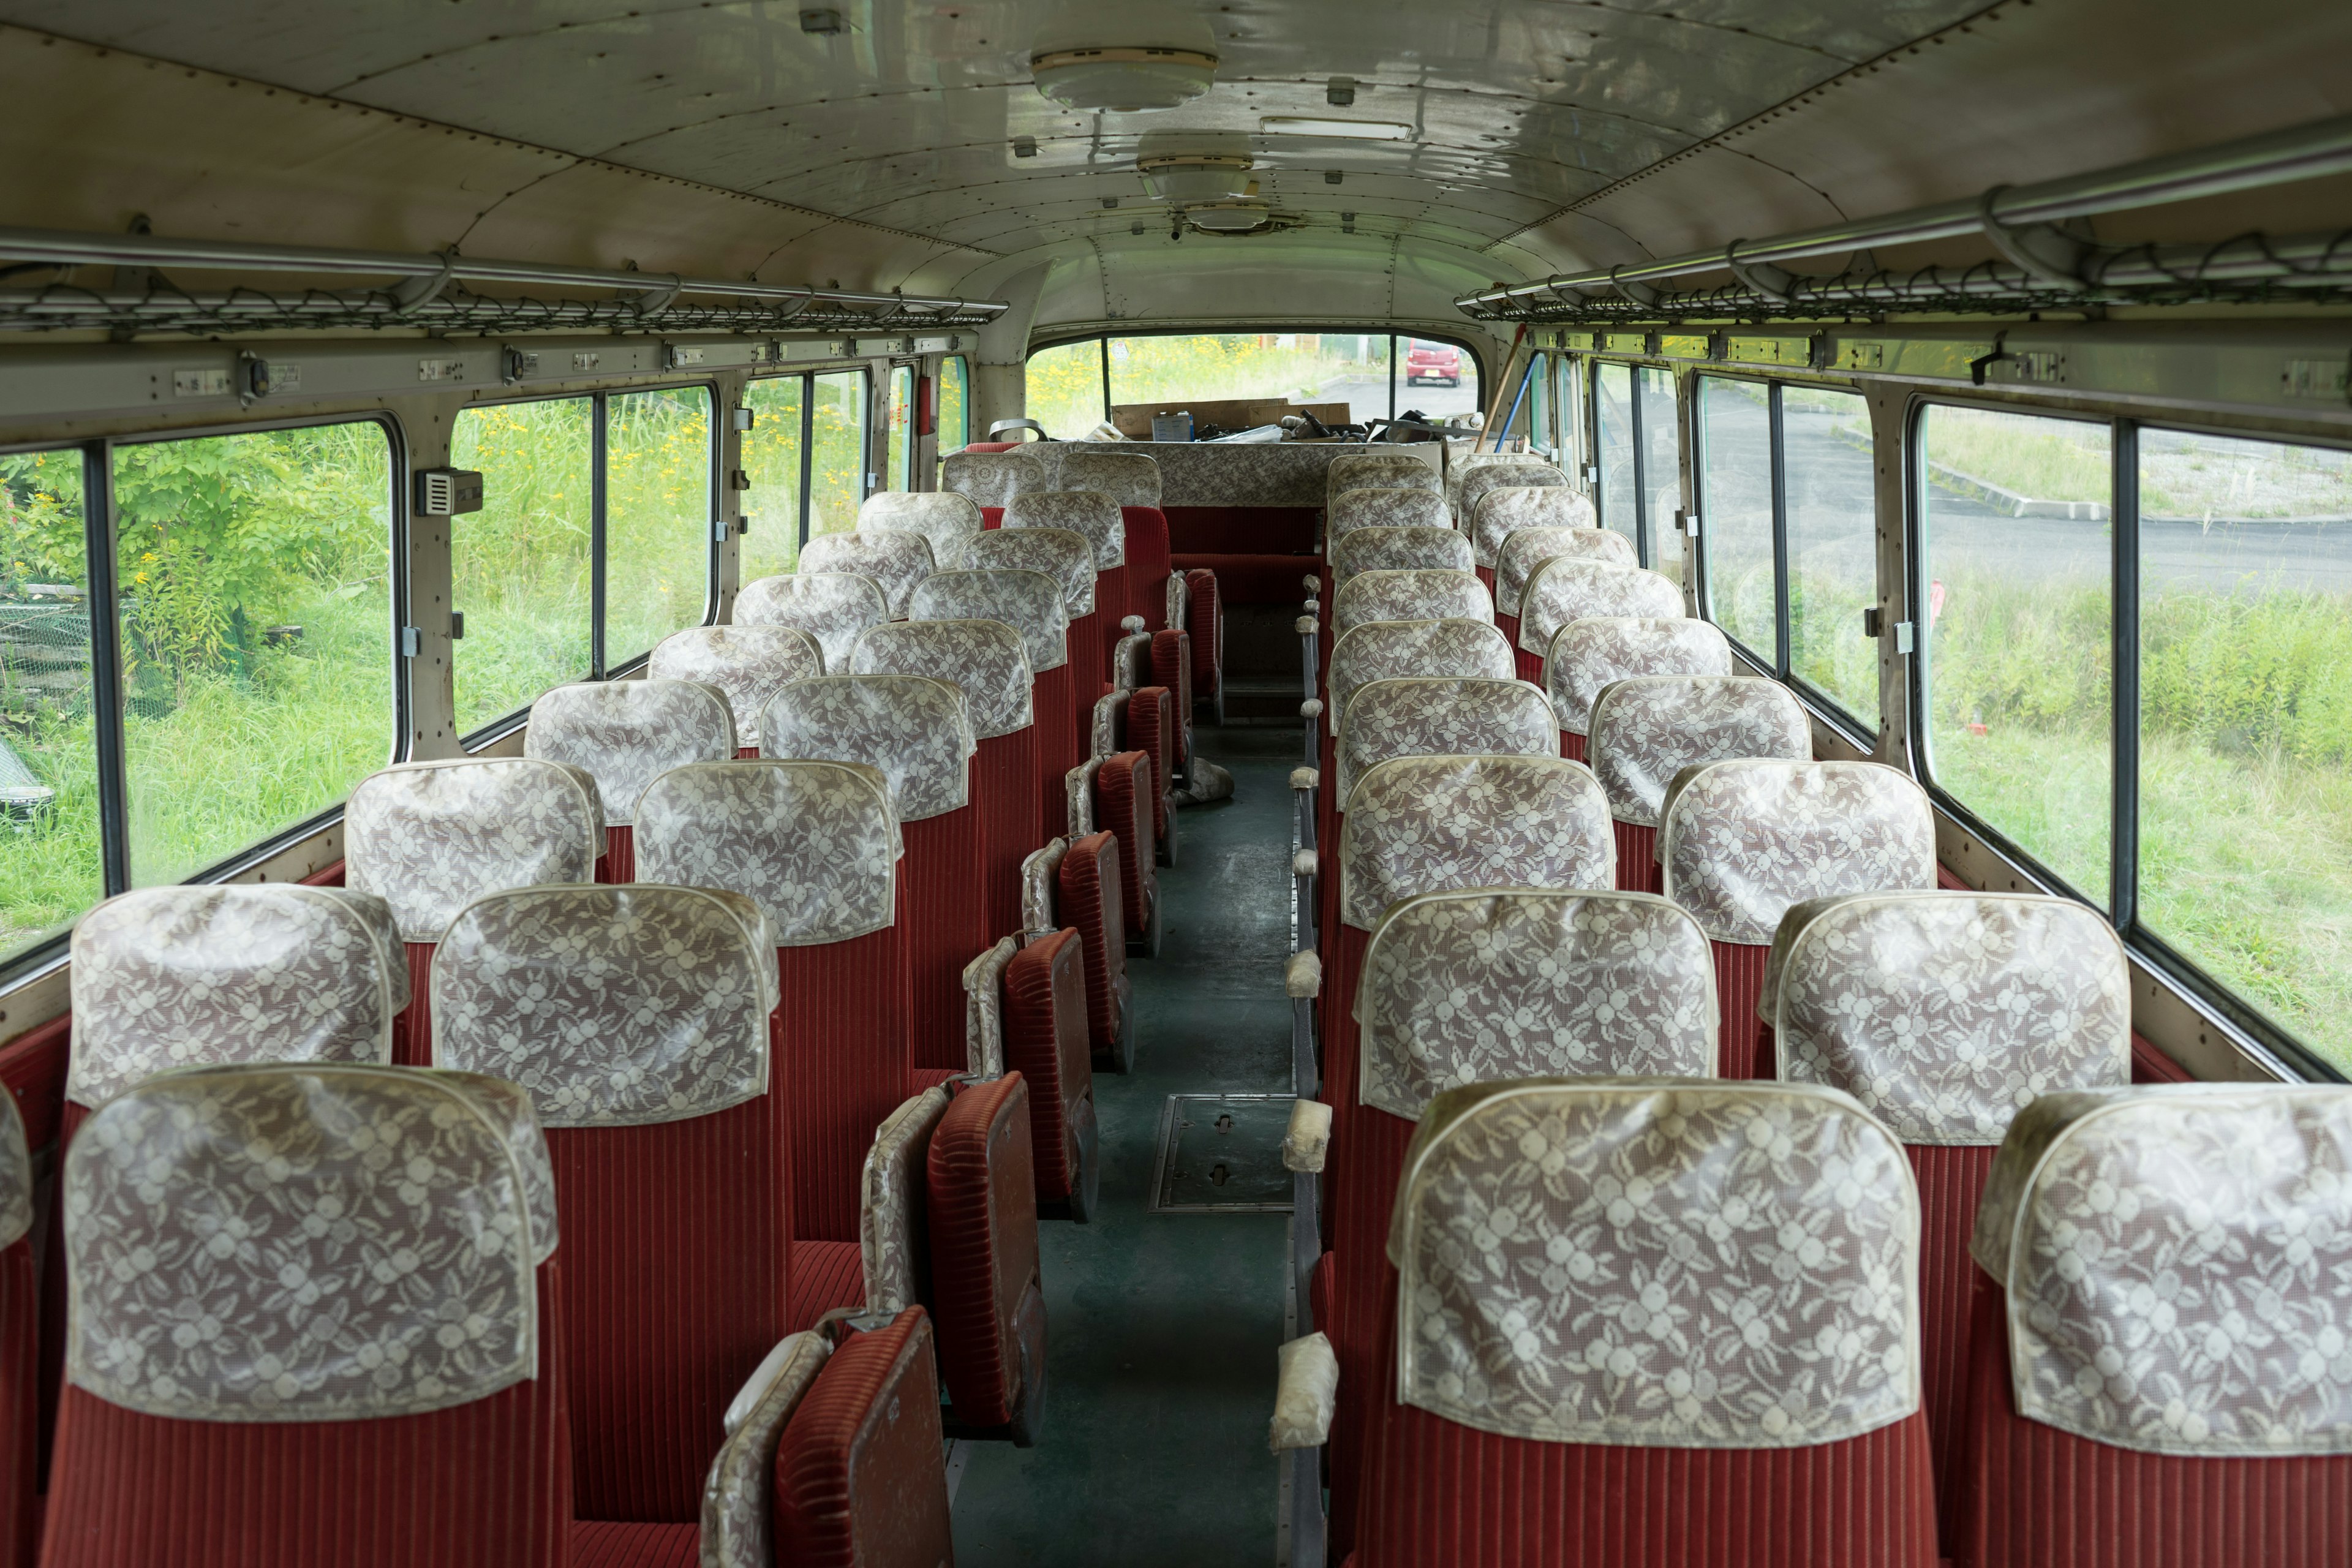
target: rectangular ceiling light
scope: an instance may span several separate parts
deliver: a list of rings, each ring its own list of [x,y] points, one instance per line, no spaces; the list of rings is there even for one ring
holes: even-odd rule
[[[1344,119],[1301,116],[1266,116],[1260,119],[1261,131],[1268,134],[1291,134],[1339,138],[1391,141],[1411,139],[1413,128],[1408,123],[1364,121]]]

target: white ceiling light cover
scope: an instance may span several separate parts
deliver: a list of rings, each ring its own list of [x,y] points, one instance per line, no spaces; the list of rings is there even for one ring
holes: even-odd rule
[[[1414,131],[1409,123],[1371,121],[1307,116],[1265,116],[1259,121],[1262,132],[1268,134],[1290,134],[1347,139],[1393,141],[1410,140]]]
[[[1031,62],[1034,84],[1042,94],[1072,110],[1132,112],[1176,108],[1202,95],[1213,84],[1217,58],[1201,51],[1162,47],[1100,47],[1055,50],[1035,56]]]
[[[1249,158],[1205,156],[1193,159],[1174,158],[1148,160],[1138,165],[1148,189],[1156,199],[1177,205],[1233,200],[1255,194]]]

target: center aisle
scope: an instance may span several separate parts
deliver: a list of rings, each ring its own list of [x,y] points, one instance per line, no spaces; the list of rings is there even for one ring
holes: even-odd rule
[[[1296,729],[1199,729],[1198,749],[1234,773],[1234,799],[1181,813],[1179,867],[1159,872],[1167,928],[1160,959],[1129,958],[1138,1026],[1133,1072],[1095,1077],[1102,1162],[1100,1210],[1087,1226],[1050,1220],[1039,1227],[1049,1327],[1047,1408],[1043,1440],[1027,1452],[999,1443],[973,1445],[954,1500],[954,1538],[960,1568],[1156,1568],[1274,1561],[1277,1470],[1265,1447],[1283,1323],[1286,1215],[1148,1213],[1160,1116],[1171,1093],[1289,1093],[1290,1012],[1281,976],[1288,942],[1289,773],[1297,754]]]

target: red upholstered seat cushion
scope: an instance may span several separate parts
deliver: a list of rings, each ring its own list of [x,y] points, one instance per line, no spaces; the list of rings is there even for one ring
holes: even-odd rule
[[[699,1560],[699,1530],[698,1524],[620,1522],[587,1521],[574,1522],[571,1528],[571,1568],[695,1568]]]
[[[950,1081],[963,1075],[967,1068],[956,1068],[917,1067],[910,1069],[908,1079],[908,1091],[910,1095],[922,1093],[931,1088]]]
[[[29,1568],[37,1543],[37,1494],[39,1449],[39,1352],[40,1302],[36,1263],[30,1237],[0,1250],[0,1568]]]
[[[1276,605],[1296,607],[1307,597],[1300,578],[1316,571],[1320,563],[1311,554],[1254,554],[1187,552],[1171,558],[1175,570],[1213,573],[1217,585],[1220,606]]]
[[[1561,755],[1566,759],[1581,763],[1588,762],[1587,753],[1588,737],[1584,734],[1563,731],[1561,734]]]
[[[1114,835],[1106,830],[1078,838],[1070,845],[1057,871],[1055,918],[1078,933],[1085,967],[1087,1033],[1093,1051],[1108,1053],[1116,1047],[1129,987],[1124,967],[1126,940],[1118,846]]]
[[[595,876],[596,880],[603,883],[619,884],[634,882],[634,825],[608,825],[606,830],[607,852],[598,860]]]
[[[410,1003],[394,1024],[394,1063],[405,1066],[430,1066],[431,1058],[430,973],[437,942],[404,942],[409,977]]]
[[[1122,506],[1129,613],[1142,616],[1147,630],[1159,630],[1166,625],[1166,580],[1171,569],[1170,525],[1167,516],[1157,507]]]
[[[773,1542],[776,1563],[793,1568],[936,1568],[953,1560],[931,1325],[922,1309],[915,1306],[880,1331],[855,1336],[828,1359],[780,1436],[774,1471]]]
[[[1615,887],[1622,891],[1663,893],[1663,869],[1654,859],[1656,827],[1617,821],[1613,823],[1617,861]]]
[[[1143,752],[1150,760],[1152,841],[1156,844],[1167,837],[1168,792],[1172,788],[1173,772],[1179,762],[1176,735],[1180,721],[1172,693],[1163,686],[1147,686],[1131,692],[1126,711],[1124,744]]]
[[[984,948],[1000,937],[1020,931],[1021,867],[1023,859],[1038,846],[1038,727],[1034,722],[1020,731],[979,741],[971,769],[973,814],[981,840],[977,847],[983,886],[978,911],[981,928],[972,952]],[[959,964],[958,994],[961,999],[961,968]],[[932,1065],[945,1065],[933,1056]]]
[[[975,952],[990,944],[987,827],[975,794],[975,804],[902,826],[899,917],[906,946],[908,978],[908,1046],[914,1065],[961,1067],[965,1060],[962,969]]]
[[[1128,634],[1121,624],[1134,611],[1131,606],[1129,583],[1136,568],[1125,563],[1097,572],[1095,616],[1099,631],[1099,649],[1091,658],[1096,671],[1108,686],[1110,671],[1114,668],[1118,643]],[[1090,700],[1085,706],[1090,715]]]
[[[1496,626],[1503,633],[1509,646],[1516,649],[1517,646],[1520,617],[1515,614],[1507,613],[1499,605],[1494,618]]]
[[[1181,771],[1189,763],[1187,736],[1193,703],[1192,657],[1190,634],[1181,630],[1164,630],[1154,634],[1150,648],[1153,682],[1172,696],[1169,708],[1172,750],[1171,754],[1173,769]]]
[[[955,1096],[933,1133],[927,1163],[927,1225],[943,1377],[960,1423],[996,1427],[1012,1420],[1043,1386],[1045,1322],[1039,1268],[1028,1085],[1017,1071],[998,1079],[972,1086]]]
[[[1036,813],[1032,848],[1067,833],[1066,773],[1083,761],[1084,751],[1076,720],[1076,663],[1079,647],[1096,645],[1083,643],[1074,631],[1066,639],[1070,662],[1037,675],[1034,685]]]
[[[1027,1079],[1037,1197],[1049,1200],[1067,1200],[1093,1148],[1092,1086],[1085,957],[1078,931],[1066,927],[1023,947],[1007,967],[1003,979],[1005,1066]]]
[[[1187,569],[1184,574],[1187,586],[1187,631],[1190,640],[1192,700],[1213,700],[1218,689],[1222,653],[1222,608],[1218,581],[1213,570]]]
[[[1115,837],[1118,847],[1121,910],[1130,930],[1147,931],[1157,887],[1153,848],[1155,841],[1151,800],[1155,789],[1151,762],[1142,751],[1127,751],[1102,760],[1096,773],[1096,815],[1098,824]]]
[[[791,1290],[787,1331],[795,1332],[811,1328],[826,1313],[841,1308],[862,1307],[865,1300],[863,1252],[859,1243],[834,1241],[794,1241],[791,1256]]]
[[[1210,555],[1293,555],[1312,552],[1322,509],[1311,506],[1164,506],[1171,551],[1185,558]]]
[[[1760,1026],[1756,1011],[1769,945],[1710,942],[1715,963],[1719,1006],[1718,1077],[1743,1079],[1771,1076],[1770,1063],[1759,1053]]]
[[[1543,680],[1543,659],[1541,656],[1528,651],[1519,646],[1516,635],[1511,638],[1517,679],[1541,685]]]
[[[782,993],[772,1079],[792,1107],[793,1235],[803,1239],[853,1241],[859,1236],[860,1179],[875,1130],[906,1097],[911,1062],[907,1030],[908,976],[899,925],[842,942],[778,950]],[[903,916],[908,896],[902,881],[898,902]]]

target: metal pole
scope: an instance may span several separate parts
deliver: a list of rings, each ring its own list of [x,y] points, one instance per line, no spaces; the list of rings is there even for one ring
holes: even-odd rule
[[[1774,561],[1775,668],[1779,679],[1789,680],[1791,667],[1790,582],[1786,474],[1783,454],[1784,427],[1781,383],[1772,382],[1768,392],[1769,468],[1770,476],[1772,549]]]
[[[83,496],[86,584],[91,649],[91,703],[96,746],[97,786],[103,886],[108,897],[127,890],[131,884],[129,846],[121,651],[114,499],[111,483],[111,447],[96,441],[83,447]]]
[[[1104,424],[1112,424],[1112,401],[1110,360],[1108,336],[1097,339],[1098,344],[1103,411],[1102,417]]]
[[[2139,656],[2141,603],[2138,428],[2137,421],[2117,420],[2113,427],[2112,515],[2112,745],[2110,910],[2116,931],[2129,932],[2136,922],[2138,848],[2139,743],[2141,698]]]
[[[605,620],[607,577],[607,523],[608,397],[600,392],[591,399],[591,547],[592,680],[607,679],[607,644]]]

